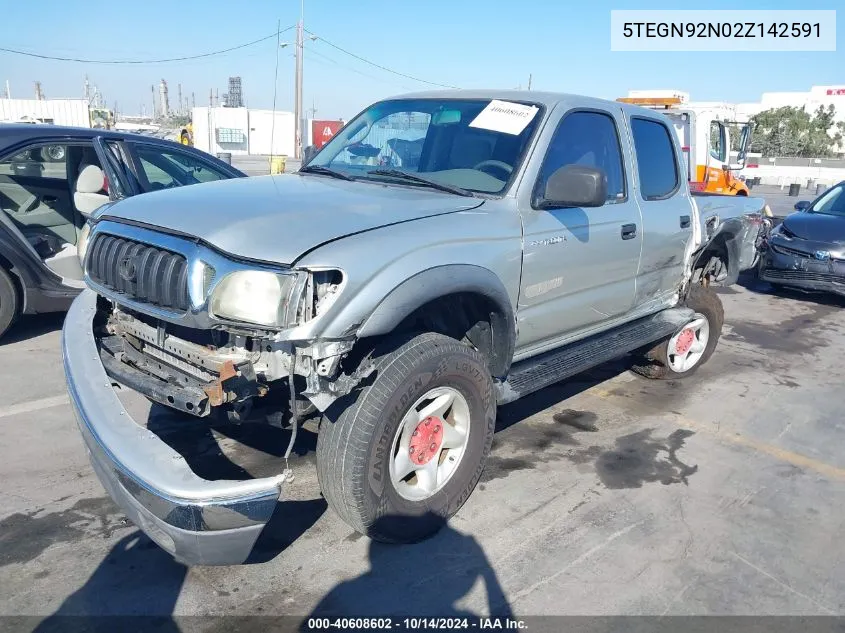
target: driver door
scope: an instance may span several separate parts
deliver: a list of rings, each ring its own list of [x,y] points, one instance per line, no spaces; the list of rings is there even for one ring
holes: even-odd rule
[[[610,327],[633,309],[642,241],[642,224],[639,208],[632,194],[632,185],[626,177],[625,165],[632,162],[628,143],[623,141],[626,129],[621,110],[570,110],[551,125],[552,133],[531,194],[519,200],[524,230],[523,270],[517,315],[518,325],[517,358],[524,358],[557,346],[566,340],[580,337]],[[547,178],[561,167],[572,164],[601,168],[607,176],[607,201],[602,207],[536,209],[537,193],[544,191]]]

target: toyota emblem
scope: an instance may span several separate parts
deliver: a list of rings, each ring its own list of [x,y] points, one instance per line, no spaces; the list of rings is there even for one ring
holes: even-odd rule
[[[125,257],[120,260],[118,267],[118,275],[124,280],[128,282],[132,282],[136,280],[137,270],[134,257]]]

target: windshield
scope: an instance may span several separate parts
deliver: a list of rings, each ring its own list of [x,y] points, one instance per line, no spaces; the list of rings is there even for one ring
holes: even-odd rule
[[[821,196],[808,210],[809,212],[816,213],[840,216],[845,216],[845,185],[839,185],[830,189]]]
[[[404,185],[424,186],[422,179],[468,191],[492,194],[502,193],[517,169],[541,117],[538,105],[483,99],[399,99],[377,103],[367,109],[347,125],[308,163],[307,167],[324,167],[357,179],[400,182]],[[399,170],[419,177],[416,182],[401,178],[401,174],[389,175],[385,170]]]

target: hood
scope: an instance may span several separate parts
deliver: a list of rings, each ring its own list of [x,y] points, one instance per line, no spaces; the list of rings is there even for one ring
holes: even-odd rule
[[[805,240],[821,242],[845,242],[845,217],[825,214],[805,212],[797,212],[786,217],[782,223],[785,228],[797,237]]]
[[[104,219],[127,220],[198,238],[225,253],[244,258],[290,265],[308,251],[322,244],[350,235],[389,225],[479,207],[484,201],[416,187],[388,186],[381,183],[349,182],[316,175],[283,174],[278,176],[266,176],[234,179],[143,194],[118,201],[99,217]]]

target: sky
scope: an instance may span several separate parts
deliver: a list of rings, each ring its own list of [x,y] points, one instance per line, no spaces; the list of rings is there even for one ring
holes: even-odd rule
[[[304,27],[318,38],[306,41],[304,63],[304,108],[316,107],[316,118],[349,118],[374,100],[432,86],[378,69],[329,46],[328,42],[393,70],[431,82],[464,88],[525,88],[531,73],[533,89],[575,93],[611,99],[626,95],[628,90],[666,88],[687,91],[695,101],[757,102],[764,91],[807,91],[812,85],[845,84],[845,5],[839,0],[721,2],[713,0],[697,5],[657,0],[519,0],[428,0],[411,4],[387,0],[304,0]],[[43,54],[92,59],[150,59],[193,55],[241,45],[294,25],[300,17],[300,0],[141,0],[133,3],[110,0],[42,0],[36,12],[25,2],[0,0],[0,46]],[[248,107],[269,108],[273,105],[276,46],[272,39],[223,55],[193,61],[135,65],[105,65],[43,60],[0,52],[0,81],[9,80],[13,97],[31,98],[38,79],[47,98],[82,97],[84,74],[120,112],[139,114],[143,103],[148,113],[152,104],[150,87],[164,77],[168,82],[171,105],[175,105],[178,83],[186,96],[195,93],[197,105],[207,105],[210,87],[225,93],[229,75],[240,75]],[[610,52],[610,13],[611,9],[839,9],[837,52],[689,53]],[[293,111],[294,71],[293,45],[278,50],[277,109]],[[281,34],[282,42],[293,43],[294,30]]]

